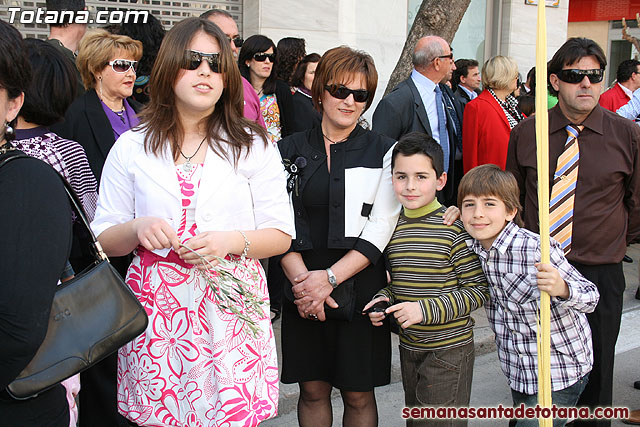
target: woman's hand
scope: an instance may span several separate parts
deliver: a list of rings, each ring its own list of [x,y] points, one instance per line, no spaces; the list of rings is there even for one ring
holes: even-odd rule
[[[182,247],[177,252],[181,259],[189,264],[198,265],[203,264],[202,257],[208,261],[214,266],[218,264],[216,257],[225,258],[229,253],[233,253],[234,241],[239,238],[243,240],[241,234],[236,231],[227,232],[217,231],[208,231],[199,234],[190,239],[185,243],[192,251]],[[197,254],[192,252],[193,251],[197,252]]]
[[[140,244],[146,249],[151,251],[159,249],[172,248],[176,251],[180,246],[180,242],[175,231],[164,219],[153,217],[142,217],[134,219],[132,223],[134,231]]]
[[[446,225],[452,225],[460,216],[460,211],[458,207],[454,206],[449,206],[451,207],[448,207],[443,215],[443,223]]]
[[[322,321],[326,320],[324,309],[324,303],[333,308],[338,308],[338,304],[329,296],[333,291],[333,287],[329,284],[326,270],[314,270],[302,274],[294,278],[294,285],[292,288],[298,310],[301,317],[314,319],[315,315],[318,320]]]

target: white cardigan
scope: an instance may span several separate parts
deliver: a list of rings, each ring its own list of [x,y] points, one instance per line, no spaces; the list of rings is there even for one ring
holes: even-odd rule
[[[265,146],[261,139],[255,138],[249,155],[243,150],[235,170],[232,162],[220,157],[208,146],[196,205],[196,223],[200,232],[211,231],[253,230],[269,228],[276,228],[291,236],[295,235],[294,221],[287,191],[285,174],[279,151],[271,144]],[[172,155],[167,147],[162,158],[144,151],[144,132],[129,130],[114,143],[105,163],[100,183],[98,203],[94,221],[90,224],[96,236],[112,226],[126,222],[138,217],[152,216],[165,219],[176,231],[179,227],[182,207],[180,190]],[[164,257],[170,249],[153,251]]]

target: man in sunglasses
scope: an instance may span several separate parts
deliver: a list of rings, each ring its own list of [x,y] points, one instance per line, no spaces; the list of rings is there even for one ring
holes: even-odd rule
[[[606,62],[604,51],[593,40],[582,38],[570,38],[555,54],[549,64],[550,91],[558,96],[558,104],[549,111],[549,174],[552,179],[550,185],[550,235],[563,244],[567,259],[589,280],[596,284],[601,297],[594,313],[586,314],[592,331],[594,363],[586,386],[576,406],[601,407],[612,407],[612,389],[615,346],[620,326],[623,294],[625,283],[621,262],[625,254],[627,244],[640,237],[640,172],[634,168],[640,163],[640,155],[637,148],[640,143],[640,128],[630,121],[603,108],[598,104]],[[513,173],[519,184],[526,228],[538,233],[538,206],[536,156],[535,116],[524,120],[511,131],[506,169]],[[576,420],[576,425],[610,425],[610,420]],[[574,295],[565,300],[553,301],[562,304],[579,304],[579,295]],[[557,235],[553,230],[564,230]]]
[[[454,108],[448,108],[444,96],[452,91],[440,82],[449,81],[455,68],[452,51],[447,41],[437,36],[426,36],[417,41],[412,60],[414,69],[408,79],[402,82],[380,101],[373,115],[373,130],[397,140],[402,136],[413,131],[423,132],[433,137],[443,147],[445,171],[450,178],[443,189],[438,195],[438,199],[447,206],[455,204],[454,168],[456,132],[455,123],[450,113],[461,112],[461,106],[451,95],[450,100]]]
[[[239,34],[237,25],[231,14],[221,9],[211,9],[200,15],[201,18],[206,19],[217,25],[228,38],[234,56],[237,60],[239,49],[243,45],[243,40]],[[257,123],[263,127],[266,128],[261,112],[259,99],[256,94],[251,85],[246,79],[242,77],[244,102],[244,117]]]

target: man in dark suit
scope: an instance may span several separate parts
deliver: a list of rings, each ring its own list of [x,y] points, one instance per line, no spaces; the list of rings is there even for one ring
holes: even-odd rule
[[[455,120],[452,116],[452,111],[456,113],[457,118],[461,124],[460,106],[453,98],[449,99],[450,89],[440,82],[450,80],[455,66],[450,45],[443,39],[436,36],[425,36],[418,41],[412,58],[414,69],[408,79],[402,82],[380,101],[373,115],[373,130],[397,140],[403,135],[415,131],[424,132],[431,136],[442,146],[445,160],[445,171],[450,178],[439,196],[440,201],[447,205],[455,204],[454,165],[456,154],[455,140],[457,140]]]
[[[479,89],[481,84],[481,78],[478,61],[471,59],[459,59],[455,61],[456,69],[453,74],[454,91],[455,97],[460,103],[463,109],[468,102],[476,98],[479,93]]]

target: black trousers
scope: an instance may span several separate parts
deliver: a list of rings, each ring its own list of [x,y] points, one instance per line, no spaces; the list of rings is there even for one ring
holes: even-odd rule
[[[600,294],[600,300],[594,312],[587,315],[592,333],[594,363],[588,383],[579,400],[577,406],[587,406],[591,408],[612,406],[612,396],[615,346],[620,328],[623,303],[623,294],[625,287],[625,280],[621,263],[600,265],[587,265],[571,262],[581,274],[596,285]],[[611,420],[576,420],[575,426],[611,426]]]

